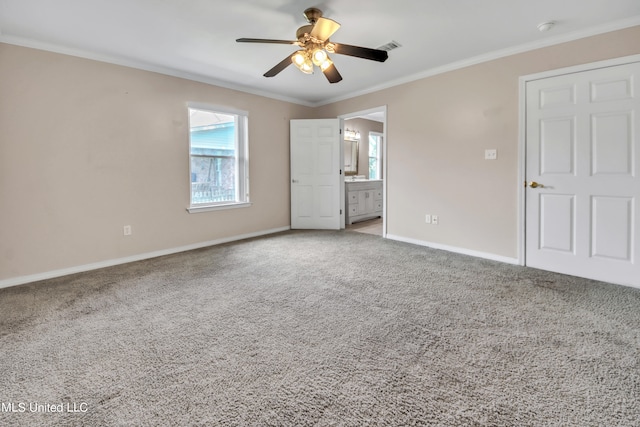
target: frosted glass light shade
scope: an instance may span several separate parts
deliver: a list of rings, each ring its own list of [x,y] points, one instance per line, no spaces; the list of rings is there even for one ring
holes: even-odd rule
[[[315,49],[312,53],[312,60],[315,65],[320,66],[321,66],[322,63],[326,61],[328,57],[326,52],[322,49]]]

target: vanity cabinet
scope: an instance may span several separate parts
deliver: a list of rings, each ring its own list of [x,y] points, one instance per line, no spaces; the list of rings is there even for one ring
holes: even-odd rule
[[[383,213],[383,180],[364,180],[362,181],[345,181],[346,209],[346,216],[345,220],[346,224],[352,224],[355,222],[374,218],[381,217]]]

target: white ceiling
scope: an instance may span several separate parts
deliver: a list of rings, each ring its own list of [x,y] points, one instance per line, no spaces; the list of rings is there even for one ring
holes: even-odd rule
[[[640,0],[328,0],[324,1],[298,0],[0,0],[0,41],[101,60],[193,79],[308,105],[319,105],[426,76],[444,70],[534,48],[640,24]],[[334,63],[345,80],[330,85],[320,71],[308,76],[291,66],[272,79],[261,76],[297,48],[287,45],[235,43],[239,37],[294,40],[297,27],[307,24],[301,12],[312,6],[322,9],[325,17],[337,20],[342,26],[331,39],[336,42],[375,48],[393,40],[403,46],[389,53],[389,59],[382,63],[341,55],[333,55]],[[552,19],[558,23],[550,32],[542,33],[537,30],[537,24]]]

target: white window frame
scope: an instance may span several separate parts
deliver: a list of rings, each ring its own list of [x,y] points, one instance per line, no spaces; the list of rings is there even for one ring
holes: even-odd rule
[[[239,208],[251,206],[249,195],[249,161],[248,112],[224,106],[194,102],[187,102],[187,113],[189,117],[189,110],[194,109],[235,116],[236,120],[235,126],[236,172],[235,176],[236,182],[235,188],[236,192],[235,201],[230,201],[206,203],[192,203],[191,178],[192,168],[191,153],[191,140],[189,131],[189,172],[188,176],[189,186],[189,206],[186,210],[190,213],[196,213],[227,209]]]

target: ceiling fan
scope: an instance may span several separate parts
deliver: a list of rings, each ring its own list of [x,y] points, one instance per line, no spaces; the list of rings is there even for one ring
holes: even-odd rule
[[[313,7],[305,10],[304,15],[309,24],[299,28],[296,33],[296,40],[292,41],[284,40],[245,38],[238,38],[236,42],[255,43],[286,44],[296,45],[302,48],[286,58],[264,74],[265,77],[274,77],[292,63],[305,74],[313,74],[314,65],[319,67],[330,83],[337,83],[343,79],[327,53],[332,53],[345,55],[383,62],[389,57],[387,51],[332,42],[328,39],[340,28],[340,24],[333,20],[322,17],[322,11]]]

